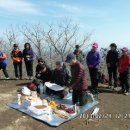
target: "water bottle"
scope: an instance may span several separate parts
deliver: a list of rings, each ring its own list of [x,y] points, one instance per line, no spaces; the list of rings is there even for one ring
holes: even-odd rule
[[[46,94],[46,89],[45,84],[44,86],[41,82],[40,85],[38,87],[40,91],[40,95],[44,94],[45,92]]]

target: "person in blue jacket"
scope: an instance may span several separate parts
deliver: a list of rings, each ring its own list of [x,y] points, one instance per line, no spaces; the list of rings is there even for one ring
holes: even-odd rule
[[[2,69],[4,74],[7,80],[8,78],[9,80],[9,76],[8,73],[6,69],[7,65],[7,55],[4,53],[0,51],[0,71]]]
[[[91,51],[89,51],[86,58],[86,62],[88,67],[91,81],[91,89],[92,93],[97,94],[99,93],[97,88],[98,86],[98,72],[100,61],[100,55],[98,51],[97,52],[98,44],[99,43],[94,43],[93,42]]]
[[[34,53],[31,47],[30,43],[25,43],[23,52],[23,56],[25,63],[27,74],[27,79],[31,79],[29,80],[33,79],[33,63],[34,57]]]

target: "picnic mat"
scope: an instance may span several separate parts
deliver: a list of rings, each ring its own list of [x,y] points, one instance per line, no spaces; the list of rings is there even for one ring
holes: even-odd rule
[[[43,122],[46,123],[51,126],[56,127],[68,121],[73,119],[74,118],[78,117],[80,114],[85,113],[85,112],[93,107],[99,103],[99,102],[95,100],[90,102],[89,102],[85,105],[84,106],[80,106],[79,109],[78,113],[75,115],[70,116],[70,118],[68,119],[61,118],[57,116],[54,114],[51,115],[51,117],[47,115],[39,115],[39,116],[33,113],[32,113],[25,108],[20,106],[21,105],[18,105],[17,101],[14,101],[7,104],[8,106],[24,113],[30,116]],[[49,96],[44,94],[43,97],[44,98],[48,99],[52,99],[56,101],[59,104],[65,104],[69,106],[72,106],[72,94],[70,93],[62,100],[57,97],[53,96]]]

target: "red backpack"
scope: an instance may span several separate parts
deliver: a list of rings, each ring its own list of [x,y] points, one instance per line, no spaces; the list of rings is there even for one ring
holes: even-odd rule
[[[33,83],[29,83],[27,86],[30,90],[35,91],[37,90],[37,86]]]

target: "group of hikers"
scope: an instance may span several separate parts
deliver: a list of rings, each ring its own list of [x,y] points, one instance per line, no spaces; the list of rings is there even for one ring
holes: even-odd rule
[[[39,79],[43,84],[46,82],[50,82],[55,83],[61,86],[66,86],[69,90],[73,90],[72,93],[72,100],[74,104],[78,102],[81,104],[79,105],[83,105],[87,102],[86,96],[86,92],[88,89],[88,84],[86,71],[84,65],[82,64],[85,60],[88,67],[90,77],[91,81],[91,85],[90,89],[93,94],[97,94],[99,93],[98,89],[99,77],[99,66],[101,61],[101,57],[99,52],[98,51],[98,43],[94,42],[91,49],[87,54],[85,57],[85,55],[81,50],[79,45],[76,45],[75,48],[74,52],[67,55],[65,62],[60,61],[56,61],[55,65],[56,65],[55,69],[53,70],[48,66],[43,58],[39,58],[38,61],[38,65],[37,63],[36,70],[35,79]],[[109,88],[116,89],[118,85],[118,73],[119,75],[119,79],[122,90],[121,92],[126,95],[130,94],[129,93],[129,79],[130,57],[128,53],[128,48],[125,47],[121,49],[122,51],[122,56],[119,57],[119,54],[117,50],[117,45],[114,43],[112,43],[106,57],[106,63],[108,70],[109,78],[108,80],[109,84]],[[24,60],[26,68],[27,74],[27,79],[33,79],[33,69],[34,53],[29,43],[25,43],[23,52],[20,50],[17,44],[14,44],[13,49],[11,53],[11,57],[13,62],[15,73],[16,80],[17,79],[22,79],[22,61]],[[6,69],[7,61],[7,57],[5,53],[0,52],[0,69],[2,69],[7,79],[9,78],[9,76]],[[60,93],[60,97],[63,98],[66,93],[66,90]],[[69,64],[70,68],[70,72],[68,69],[65,64]],[[114,83],[113,85],[113,81],[114,79]],[[111,87],[114,86],[114,88]]]
[[[13,45],[13,49],[10,55],[11,55],[11,59],[12,59],[15,72],[15,75],[16,79],[22,79],[22,66],[23,58],[25,63],[27,74],[26,80],[27,79],[33,79],[33,65],[34,57],[34,53],[32,49],[30,44],[29,43],[25,43],[23,53],[19,48],[17,44],[15,44]],[[2,69],[4,74],[6,78],[6,79],[10,79],[9,75],[6,68],[7,68],[7,57],[6,53],[4,53],[0,51],[0,69]]]

